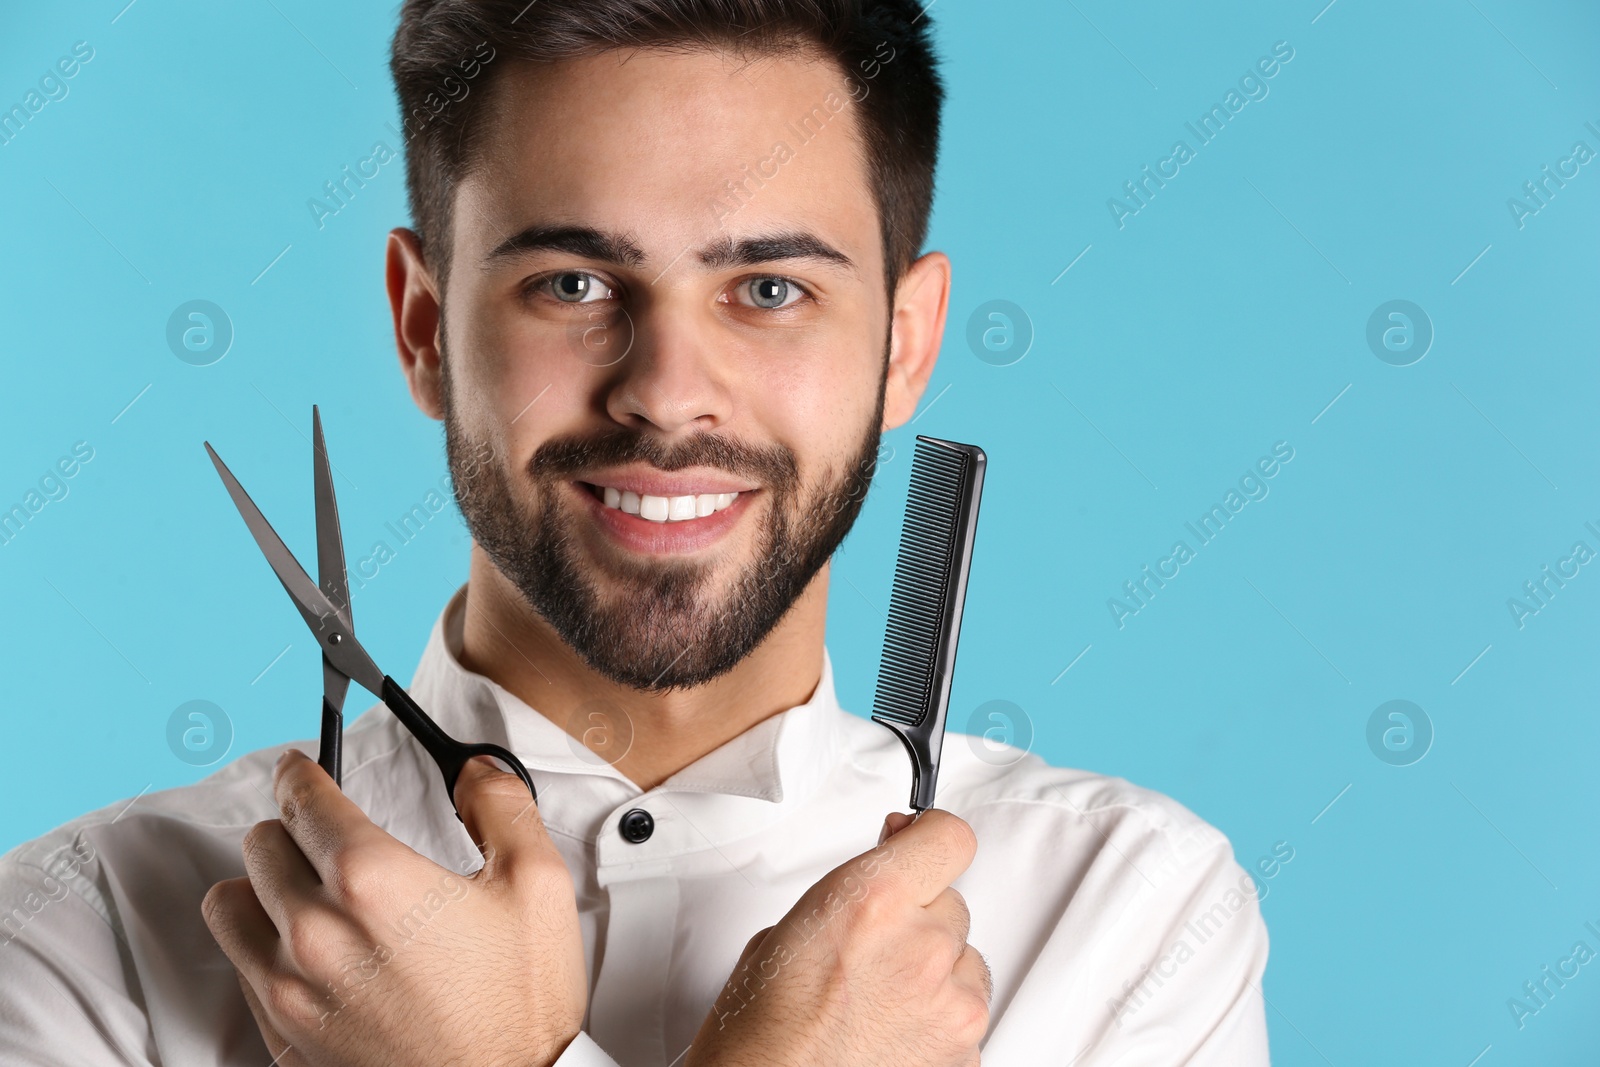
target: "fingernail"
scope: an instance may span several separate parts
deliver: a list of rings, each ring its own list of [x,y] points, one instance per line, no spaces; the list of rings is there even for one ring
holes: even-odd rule
[[[890,828],[887,816],[880,831],[880,834],[877,843],[878,846],[883,845],[889,835]]]

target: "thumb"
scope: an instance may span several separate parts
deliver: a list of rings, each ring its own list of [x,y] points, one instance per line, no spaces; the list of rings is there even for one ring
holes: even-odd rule
[[[454,800],[462,821],[473,841],[485,856],[485,870],[497,869],[544,851],[556,849],[543,823],[536,803],[529,795],[527,787],[516,775],[502,770],[490,756],[475,756],[465,764],[458,777],[454,793]]]
[[[881,846],[889,838],[915,821],[913,815],[899,812],[892,812],[887,815],[878,840],[877,845]]]

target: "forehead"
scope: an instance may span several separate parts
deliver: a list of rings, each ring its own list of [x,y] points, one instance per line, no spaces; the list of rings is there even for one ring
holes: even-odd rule
[[[866,269],[881,272],[876,211],[854,102],[838,64],[813,52],[742,58],[724,50],[614,50],[543,65],[510,59],[490,88],[475,159],[457,191],[455,230],[469,257],[500,240],[490,229],[514,230],[534,221],[588,224],[635,234],[650,257],[723,237],[776,230],[806,230],[841,248]]]

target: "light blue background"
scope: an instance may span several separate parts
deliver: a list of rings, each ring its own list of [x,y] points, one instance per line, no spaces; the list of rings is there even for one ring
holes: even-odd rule
[[[1593,5],[1474,0],[1118,5],[1105,0],[943,1],[933,9],[951,91],[931,243],[957,264],[945,352],[918,422],[889,436],[896,449],[837,565],[829,637],[846,706],[868,708],[914,432],[980,442],[991,460],[952,717],[958,729],[982,702],[1006,698],[1024,709],[1048,760],[1120,775],[1172,795],[1226,831],[1244,864],[1287,841],[1295,851],[1263,902],[1273,941],[1266,982],[1274,1057],[1281,1065],[1589,1063],[1600,1038],[1600,966],[1589,965],[1519,1031],[1505,1003],[1600,921],[1595,825],[1600,565],[1590,564],[1519,630],[1505,602],[1600,523],[1596,429],[1600,162],[1590,164],[1519,230],[1506,201],[1581,139],[1600,151],[1600,18]],[[96,56],[0,155],[0,311],[5,321],[0,504],[9,507],[81,439],[96,455],[0,554],[5,681],[0,847],[8,847],[90,808],[204,776],[167,748],[167,716],[191,698],[221,704],[236,730],[232,754],[315,732],[315,652],[216,481],[199,441],[213,440],[294,548],[311,559],[310,404],[323,405],[352,564],[445,473],[440,429],[414,411],[397,371],[380,267],[386,228],[406,222],[401,163],[390,163],[319,233],[305,202],[380,140],[398,146],[385,60],[394,14],[388,3],[99,1],[8,6],[0,21],[0,104],[10,106],[78,39]],[[445,596],[464,575],[467,536],[453,511],[433,521],[355,594],[361,634],[379,662],[407,678]],[[1280,440],[1295,459],[1123,629],[1105,603]],[[1279,40],[1295,58],[1121,230],[1105,203],[1169,146]],[[182,364],[164,344],[168,314],[193,297],[223,305],[238,331],[229,354],[208,368]],[[1427,358],[1403,369],[1379,361],[1364,341],[1369,313],[1396,297],[1422,305],[1437,331]],[[1407,768],[1380,763],[1364,739],[1372,709],[1399,697],[1425,708],[1437,734],[1427,757]],[[1000,368],[978,360],[965,341],[969,315],[993,298],[1024,307],[1036,336],[1022,362]]]

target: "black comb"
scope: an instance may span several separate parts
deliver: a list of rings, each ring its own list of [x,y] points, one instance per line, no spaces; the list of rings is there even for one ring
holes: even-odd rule
[[[872,718],[895,733],[905,745],[912,760],[913,780],[910,805],[918,813],[932,807],[986,462],[986,455],[980,447],[918,435]]]

